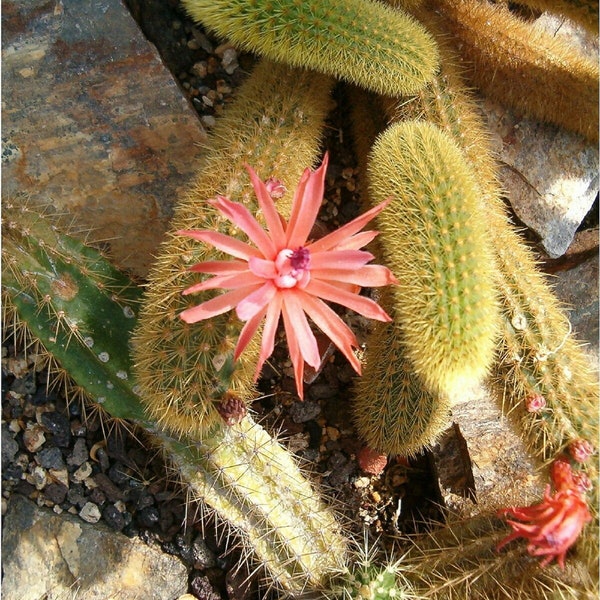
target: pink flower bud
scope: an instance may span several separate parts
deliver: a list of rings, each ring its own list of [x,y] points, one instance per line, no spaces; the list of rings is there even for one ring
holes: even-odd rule
[[[544,397],[540,394],[532,394],[526,398],[526,407],[528,412],[533,413],[538,413],[542,411],[546,406],[546,401]]]
[[[221,402],[216,406],[217,410],[227,426],[232,426],[238,423],[243,419],[247,412],[246,404],[237,396],[230,392],[226,392]]]
[[[377,476],[381,474],[387,465],[387,455],[374,450],[367,446],[362,447],[357,456],[357,461],[361,469],[366,473]]]
[[[588,440],[582,439],[577,439],[570,443],[568,449],[571,456],[575,461],[579,463],[583,463],[587,461],[595,452],[595,448]]]
[[[268,192],[272,199],[279,199],[283,197],[287,190],[283,183],[279,180],[273,177],[269,177],[265,182],[266,187]]]

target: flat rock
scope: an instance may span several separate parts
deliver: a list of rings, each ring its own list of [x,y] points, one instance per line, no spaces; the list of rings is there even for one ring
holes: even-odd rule
[[[519,118],[506,108],[486,99],[484,106],[490,128],[495,135],[497,150],[501,162],[500,177],[514,211],[521,221],[536,232],[545,251],[552,259],[562,256],[570,245],[577,229],[591,208],[598,193],[598,170],[599,156],[597,147],[586,142],[582,137],[530,119]]]
[[[511,110],[490,100],[484,100],[483,107],[502,167],[500,171],[500,179],[516,214],[522,222],[536,232],[545,251],[552,259],[562,256],[570,245],[577,229],[592,206],[599,189],[598,167],[599,163],[598,146],[586,141],[583,137],[535,120],[519,117]],[[598,61],[598,42],[581,29],[562,19],[544,14],[536,22],[536,26],[568,40],[572,46],[594,61]]]
[[[5,1],[2,8],[3,118],[2,184],[4,196],[14,197],[18,193],[25,193],[33,204],[52,204],[59,212],[72,216],[77,227],[91,230],[90,240],[106,240],[116,263],[141,277],[146,274],[171,215],[174,201],[194,175],[200,153],[199,143],[205,141],[205,133],[197,117],[163,64],[155,48],[143,36],[130,14],[119,0],[55,0],[33,0],[28,3]]]
[[[105,600],[112,597],[121,600],[174,600],[187,591],[187,570],[180,560],[136,539],[131,539],[100,524],[91,525],[78,518],[65,513],[58,515],[46,509],[39,508],[29,500],[14,493],[8,503],[8,511],[4,517],[2,538],[3,564],[2,597],[6,600],[63,600],[68,597],[83,600]]]
[[[574,268],[556,273],[552,281],[554,290],[557,296],[564,304],[567,310],[574,335],[577,339],[585,344],[585,348],[592,358],[594,364],[598,366],[599,344],[599,299],[598,295],[599,281],[598,275],[599,263],[599,258],[596,253]]]

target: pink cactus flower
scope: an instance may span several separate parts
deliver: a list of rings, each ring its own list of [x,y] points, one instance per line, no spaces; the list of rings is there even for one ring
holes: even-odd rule
[[[365,225],[384,209],[388,202],[383,202],[347,224],[315,241],[307,240],[323,200],[325,176],[328,159],[326,155],[321,166],[315,172],[305,169],[294,195],[290,217],[287,223],[277,211],[267,187],[251,167],[246,166],[267,228],[262,227],[246,207],[221,196],[209,202],[249,237],[250,244],[214,231],[192,230],[178,233],[211,245],[233,256],[231,261],[207,261],[192,266],[190,270],[215,276],[184,290],[185,295],[212,289],[225,289],[229,291],[182,312],[180,317],[188,323],[194,323],[223,313],[235,308],[238,317],[245,323],[234,351],[234,360],[238,358],[264,321],[260,352],[255,375],[257,379],[264,363],[273,352],[276,329],[281,314],[293,364],[298,396],[303,397],[303,378],[305,362],[318,371],[321,359],[317,343],[306,316],[332,340],[360,375],[361,365],[353,350],[358,344],[351,330],[324,301],[333,302],[351,309],[366,317],[386,322],[392,320],[376,302],[359,294],[360,287],[377,287],[397,283],[393,274],[384,266],[367,264],[375,257],[368,252],[360,249],[376,237],[377,231],[361,231]]]
[[[586,501],[574,478],[568,461],[559,458],[552,466],[551,475],[556,492],[552,495],[548,484],[541,503],[533,506],[503,509],[499,515],[510,517],[519,521],[506,520],[514,531],[497,545],[497,551],[513,540],[523,537],[528,540],[527,551],[533,556],[544,556],[540,566],[547,566],[555,557],[559,565],[563,569],[567,551],[575,543],[584,527],[592,518]]]

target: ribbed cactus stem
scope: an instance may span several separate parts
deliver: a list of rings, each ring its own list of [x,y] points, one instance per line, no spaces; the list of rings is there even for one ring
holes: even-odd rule
[[[38,215],[25,209],[3,207],[3,306],[12,303],[31,335],[38,338],[94,405],[102,408],[111,417],[125,419],[146,429],[164,452],[167,460],[189,487],[191,495],[213,509],[241,538],[246,547],[266,570],[275,586],[293,595],[305,589],[318,590],[328,589],[333,578],[345,573],[347,543],[333,514],[301,472],[295,460],[289,452],[248,416],[229,426],[216,427],[199,442],[185,437],[175,439],[145,414],[128,358],[131,331],[135,323],[140,291],[98,252],[59,232]]]
[[[432,393],[453,396],[480,382],[487,373],[494,357],[499,318],[494,286],[494,264],[482,212],[481,195],[473,174],[455,142],[434,125],[422,122],[392,124],[377,140],[370,158],[369,175],[370,197],[374,203],[391,196],[391,203],[378,219],[379,238],[387,263],[400,282],[394,289],[394,306],[406,349],[406,354],[418,376]]]
[[[302,67],[352,82],[377,92],[395,95],[413,93],[434,75],[438,59],[435,44],[429,35],[416,21],[405,14],[370,0],[236,0],[184,0],[183,4],[191,17],[242,49],[256,53],[269,59],[296,67]]]
[[[379,302],[395,320],[390,323],[377,323],[367,337],[366,344],[365,364],[362,376],[356,380],[352,403],[353,419],[361,439],[371,448],[385,454],[407,456],[414,455],[426,447],[432,446],[450,423],[450,410],[451,404],[449,396],[433,393],[426,389],[419,377],[415,375],[413,365],[407,357],[402,328],[398,323],[399,318],[393,304],[390,291],[386,290]]]
[[[223,253],[189,238],[174,234],[177,230],[206,229],[244,238],[242,234],[207,201],[219,194],[244,204],[255,214],[257,203],[244,163],[251,165],[263,179],[275,176],[290,190],[276,203],[281,214],[288,216],[294,189],[304,169],[316,163],[324,120],[331,103],[329,94],[333,81],[325,77],[265,61],[258,65],[237,93],[236,99],[215,126],[209,148],[200,167],[199,176],[189,192],[178,201],[166,241],[161,245],[155,265],[151,272],[135,337],[134,357],[143,400],[150,414],[173,433],[199,438],[222,420],[215,407],[228,388],[247,403],[252,397],[254,372],[258,356],[259,338],[252,341],[236,363],[232,364],[233,349],[244,323],[232,312],[190,325],[178,317],[183,310],[215,295],[214,291],[182,297],[182,290],[198,281],[198,275],[186,270],[195,263],[224,258]]]
[[[127,340],[133,329],[142,291],[115,268],[96,250],[71,237],[62,235],[49,221],[33,209],[27,207],[21,197],[3,206],[3,240],[2,285],[6,300],[16,308],[21,319],[77,383],[95,397],[98,404],[115,417],[143,421],[145,417],[142,406],[130,398],[133,375]]]

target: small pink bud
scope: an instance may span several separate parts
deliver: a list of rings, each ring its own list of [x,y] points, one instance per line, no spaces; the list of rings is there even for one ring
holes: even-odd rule
[[[387,455],[374,450],[367,446],[363,446],[357,455],[357,460],[360,467],[366,473],[377,476],[381,474],[387,465]]]
[[[532,394],[526,398],[526,405],[528,412],[533,413],[538,413],[542,411],[546,406],[546,401],[544,397],[540,394]]]
[[[585,472],[581,471],[575,471],[572,476],[574,486],[582,493],[586,493],[592,490],[593,486],[593,483],[590,478]]]
[[[577,439],[570,443],[568,449],[571,456],[575,461],[579,463],[583,463],[587,461],[595,452],[595,448],[588,440],[582,439]]]
[[[279,199],[283,197],[287,190],[283,183],[279,180],[273,177],[269,177],[265,182],[266,187],[268,192],[272,199]]]

